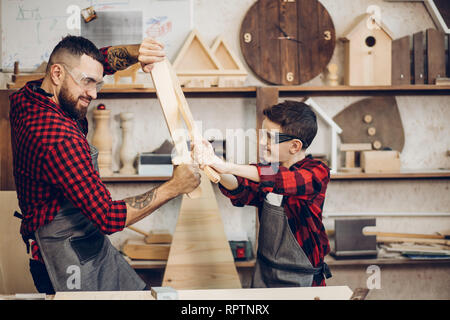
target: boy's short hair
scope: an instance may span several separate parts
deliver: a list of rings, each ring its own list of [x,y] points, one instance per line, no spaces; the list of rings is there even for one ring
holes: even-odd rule
[[[94,43],[87,39],[83,37],[79,36],[67,35],[56,45],[51,54],[48,63],[46,72],[48,73],[52,65],[56,63],[60,63],[67,59],[71,56],[72,57],[80,58],[84,54],[88,55],[95,60],[103,64],[103,57],[101,53]]]
[[[304,143],[302,149],[305,149],[310,146],[316,134],[318,129],[316,116],[311,107],[303,102],[287,100],[283,102],[272,106],[264,110],[263,113],[270,121],[280,125],[282,132],[291,135],[299,137]]]

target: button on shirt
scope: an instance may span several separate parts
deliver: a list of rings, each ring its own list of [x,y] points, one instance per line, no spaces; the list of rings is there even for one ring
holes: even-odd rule
[[[96,226],[105,234],[110,234],[121,230],[125,227],[126,215],[127,211],[125,201],[113,201],[109,192],[101,180],[98,173],[93,167],[89,145],[86,137],[88,130],[87,118],[76,121],[60,106],[51,100],[51,96],[40,88],[42,80],[29,82],[22,88],[10,96],[10,109],[11,139],[13,155],[14,175],[19,204],[23,217],[20,231],[24,240],[33,239],[35,231],[40,227],[51,222],[66,198],[76,207]],[[107,61],[107,47],[100,49],[104,57],[104,74],[110,74],[114,73]],[[37,244],[34,240],[32,246],[32,258],[42,261]]]

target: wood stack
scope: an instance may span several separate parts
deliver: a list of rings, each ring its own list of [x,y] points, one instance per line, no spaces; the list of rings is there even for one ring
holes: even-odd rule
[[[168,231],[164,230],[155,231],[150,233],[147,233],[136,228],[130,226],[128,228],[145,236],[144,239],[134,240],[127,240],[122,249],[122,252],[127,255],[130,259],[139,260],[158,260],[167,261],[169,253],[172,240],[172,235]]]

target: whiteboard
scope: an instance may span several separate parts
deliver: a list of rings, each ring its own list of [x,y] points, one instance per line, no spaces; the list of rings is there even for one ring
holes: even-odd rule
[[[12,71],[15,61],[19,61],[21,71],[31,71],[37,68],[43,61],[47,61],[53,49],[61,38],[69,34],[74,35],[81,35],[81,28],[82,20],[80,14],[81,9],[91,6],[98,12],[121,11],[142,11],[142,38],[151,36],[164,44],[168,59],[173,60],[193,27],[193,0],[57,0],[1,0],[1,64],[3,71]]]

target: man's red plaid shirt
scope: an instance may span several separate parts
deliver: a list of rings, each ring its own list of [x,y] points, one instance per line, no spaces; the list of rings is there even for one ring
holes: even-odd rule
[[[89,145],[86,137],[88,127],[86,118],[77,121],[73,119],[57,104],[52,101],[45,93],[35,89],[40,87],[42,80],[27,83],[23,88],[10,95],[10,109],[11,139],[13,155],[14,174],[19,204],[23,217],[20,231],[24,240],[33,239],[35,231],[41,226],[51,222],[60,208],[63,201],[67,199],[104,233],[109,234],[122,230],[125,225],[127,209],[124,201],[113,201],[109,192],[101,180],[98,173],[93,167]],[[104,57],[104,74],[110,74],[115,73],[107,63],[107,47],[100,49]],[[31,244],[33,258],[42,261],[36,241]]]

